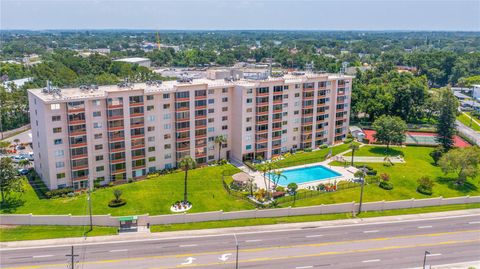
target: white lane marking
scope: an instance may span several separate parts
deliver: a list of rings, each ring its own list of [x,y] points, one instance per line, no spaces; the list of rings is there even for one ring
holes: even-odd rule
[[[299,267],[294,267],[297,269],[302,269],[313,268],[313,266],[303,266]]]
[[[418,226],[417,228],[419,229],[432,228],[432,226]]]
[[[109,252],[125,252],[129,250],[127,249],[118,249],[114,250],[110,250]]]
[[[374,259],[370,260],[365,260],[361,262],[364,263],[378,262],[381,260],[379,259]]]
[[[323,235],[308,235],[304,237],[309,238],[321,237],[325,235]]]
[[[363,233],[376,233],[380,231],[378,230],[369,230],[367,231],[363,231]]]
[[[260,242],[263,240],[259,239],[256,239],[252,240],[246,240],[245,242],[249,243],[254,242]]]
[[[436,256],[440,256],[443,254],[439,253],[430,253],[432,254],[427,254],[427,256],[431,257]]]
[[[480,224],[480,221],[471,221],[473,222],[468,222],[468,224]]]
[[[186,261],[180,264],[183,265],[188,265],[192,264],[194,260],[195,260],[197,259],[193,257],[189,257],[185,260]]]
[[[184,245],[180,245],[178,246],[182,248],[185,247],[194,247],[199,245],[197,244],[188,244]]]
[[[232,254],[230,253],[225,253],[227,254],[222,254],[222,256],[218,258],[220,260],[224,262],[227,261]]]
[[[234,236],[232,232],[220,234],[208,234],[188,236],[176,236],[161,238],[155,238],[137,239],[103,242],[98,242],[78,243],[58,245],[45,245],[26,247],[10,247],[12,248],[4,247],[0,248],[0,252],[4,252],[20,250],[35,249],[61,248],[65,247],[78,246],[105,245],[128,243],[152,242],[157,241],[173,240],[192,239]],[[349,219],[350,224],[330,225],[317,227],[314,229],[330,229],[351,227],[383,225],[388,224],[403,223],[427,221],[438,220],[456,219],[461,218],[474,217],[478,217],[478,214],[467,214],[465,215],[459,215],[436,217],[431,217],[412,219],[404,219],[396,221],[382,221],[353,224],[355,223]],[[234,234],[239,235],[250,235],[255,234],[276,233],[298,231],[304,230],[301,228],[284,228],[286,229],[252,231],[238,232]],[[154,233],[148,235],[150,236],[154,235]],[[311,222],[315,224],[319,222]],[[306,225],[309,223],[303,223]]]
[[[33,258],[43,258],[52,257],[55,255],[38,255],[36,256],[31,257]]]

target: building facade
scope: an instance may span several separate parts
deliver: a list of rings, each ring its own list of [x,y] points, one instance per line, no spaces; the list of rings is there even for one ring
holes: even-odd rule
[[[352,77],[340,75],[305,73],[287,74],[281,77],[245,77],[241,74],[236,74],[236,78],[217,79],[214,72],[209,78],[186,81],[171,81],[113,85],[109,86],[73,88],[60,90],[50,88],[29,90],[29,97],[35,170],[50,189],[71,186],[75,189],[86,189],[95,182],[101,184],[126,182],[130,179],[143,179],[147,173],[166,168],[174,168],[182,157],[191,156],[201,165],[220,158],[241,160],[258,158],[269,159],[284,152],[342,142],[348,131]],[[219,151],[219,145],[214,142],[216,136],[225,136],[227,141]]]

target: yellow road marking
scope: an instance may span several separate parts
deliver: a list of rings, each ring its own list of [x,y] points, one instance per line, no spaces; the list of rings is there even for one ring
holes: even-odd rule
[[[473,232],[480,232],[480,228],[475,230],[467,230],[450,232],[436,233],[422,234],[388,237],[383,237],[367,239],[349,240],[344,241],[306,244],[294,245],[269,247],[245,249],[241,249],[240,252],[257,252],[269,250],[304,247],[316,247],[354,243],[400,239],[422,237],[426,236],[431,237],[437,237],[439,236]],[[93,264],[116,263],[126,261],[136,261],[148,259],[182,258],[192,256],[201,256],[217,254],[221,254],[232,251],[234,250],[221,250],[223,251],[218,251],[195,253],[153,256],[149,256],[129,258],[95,261],[84,262],[81,264]],[[66,266],[65,262],[60,264],[35,265],[20,267],[11,267],[5,269],[34,269],[61,266]],[[331,255],[345,253],[351,253],[348,251],[346,252],[323,252],[318,254],[327,255]],[[454,242],[471,242],[480,241],[476,239],[475,240],[457,241],[451,241]],[[440,245],[445,242],[441,242],[439,243],[435,243],[432,245]],[[386,247],[382,250],[387,250],[391,247]],[[264,258],[267,259],[278,259],[276,258]],[[176,267],[165,267],[168,268],[178,268]],[[359,250],[355,252],[360,252],[364,250]],[[187,265],[190,266],[198,266],[196,265]],[[301,258],[301,256],[293,256],[297,257]],[[223,262],[218,264],[224,264]],[[179,267],[185,267],[184,265]],[[243,262],[248,262],[244,260]],[[326,253],[328,254],[321,254]]]

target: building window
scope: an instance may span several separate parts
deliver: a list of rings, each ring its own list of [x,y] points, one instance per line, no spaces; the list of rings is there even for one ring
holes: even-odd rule
[[[251,108],[247,108],[246,111],[248,113],[250,113],[254,110]]]
[[[93,113],[93,117],[100,117],[101,115],[101,111],[94,111]]]
[[[98,134],[94,134],[94,139],[101,139],[102,138],[102,134],[100,133]]]
[[[153,126],[149,126],[147,129],[149,132],[154,131],[155,131],[155,127]]]
[[[247,89],[247,94],[252,94],[253,93],[253,89]]]
[[[99,172],[104,171],[104,166],[97,166],[96,168],[96,172]]]
[[[171,115],[169,112],[168,114],[164,114],[164,115],[163,119],[166,120],[171,119]]]
[[[228,97],[223,97],[222,100],[222,102],[228,102]]]
[[[164,147],[164,149],[171,149],[171,144],[165,144]]]
[[[59,145],[63,143],[62,139],[55,139],[54,141],[54,145]]]
[[[208,132],[214,132],[215,128],[213,127],[209,127],[208,130]]]
[[[104,158],[104,156],[102,155],[98,155],[95,157],[96,161],[102,161]]]
[[[165,134],[164,137],[164,139],[170,139],[171,138],[171,134]]]
[[[246,150],[251,150],[252,149],[252,145],[246,145]]]
[[[168,153],[164,155],[164,159],[171,159],[172,155],[169,153]]]
[[[154,152],[155,151],[155,147],[153,145],[152,147],[148,147],[148,152]]]
[[[60,108],[60,104],[51,104],[51,110],[59,110]]]
[[[214,113],[214,109],[213,108],[209,108],[211,109],[208,109],[208,113]]]
[[[65,178],[65,173],[57,173],[56,176],[57,179],[61,179]]]
[[[56,168],[63,168],[65,165],[66,164],[62,161],[57,162],[55,164]]]
[[[214,101],[216,100],[212,99],[208,99],[208,104],[214,104]]]
[[[103,149],[103,145],[101,144],[97,144],[99,145],[95,145],[95,150],[102,150]]]
[[[148,100],[154,100],[154,96],[152,95],[147,95],[146,98]]]
[[[52,120],[53,122],[58,121],[62,120],[61,119],[61,116],[59,115],[55,115],[57,116],[52,116]]]
[[[170,98],[170,94],[168,93],[164,93],[163,95],[163,99],[169,99]]]
[[[154,110],[154,106],[153,105],[149,105],[148,107],[147,105],[147,111],[153,111]]]
[[[148,160],[150,162],[154,162],[156,159],[154,156],[153,157],[149,157]]]
[[[55,150],[54,155],[55,153],[55,157],[59,157],[64,156],[64,150]]]
[[[246,103],[252,103],[253,102],[253,98],[247,98],[246,101]]]
[[[148,142],[154,142],[155,141],[155,137],[153,135],[152,137],[148,137]]]
[[[164,129],[168,130],[171,129],[171,124],[164,124]]]
[[[149,123],[150,122],[154,122],[155,120],[155,115],[149,115],[148,118]]]
[[[228,116],[222,116],[222,121],[227,121],[228,120]]]
[[[61,133],[62,132],[62,128],[60,127],[56,127],[54,128],[53,129],[53,133]]]
[[[101,102],[100,104],[100,100],[93,100],[92,102],[93,106],[100,106]]]
[[[247,132],[252,130],[252,128],[253,127],[249,126],[245,128],[247,129],[246,130]]]
[[[170,104],[164,104],[163,107],[165,109],[169,109],[170,108]]]
[[[102,128],[102,123],[96,122],[94,122],[93,125],[94,128]]]
[[[222,128],[222,130],[227,130],[228,129],[228,125],[223,125]]]
[[[222,107],[222,111],[224,112],[228,111],[228,107]]]
[[[214,94],[215,92],[215,90],[213,89],[209,89],[208,92],[208,94]]]
[[[222,93],[227,93],[228,92],[228,88],[222,88]]]

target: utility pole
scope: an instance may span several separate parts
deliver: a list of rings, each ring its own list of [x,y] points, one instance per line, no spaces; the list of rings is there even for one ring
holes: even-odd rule
[[[359,215],[361,212],[363,200],[363,196],[365,180],[365,164],[363,168],[361,168],[362,170],[362,177],[361,188],[360,199],[358,213]]]
[[[424,256],[423,267],[421,268],[425,269],[426,267],[426,259],[428,254],[430,254],[430,252],[429,251],[425,251]]]
[[[75,255],[74,252],[74,246],[71,246],[71,254],[67,254],[66,257],[70,257],[71,259],[70,264],[71,262],[71,269],[75,269],[75,257],[77,257],[80,255]]]
[[[88,194],[88,198],[89,210],[90,226],[90,231],[93,231],[93,225],[92,208],[91,195],[91,191],[89,188]]]
[[[236,235],[237,234],[233,234],[235,239],[236,249],[236,262],[235,269],[236,269],[240,268],[238,266],[239,259],[238,261],[239,253],[239,246],[238,241]]]

